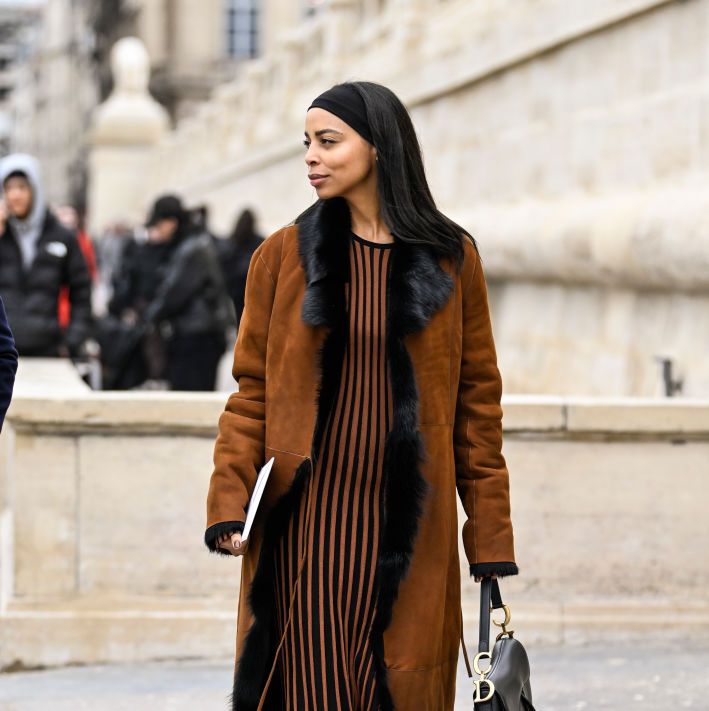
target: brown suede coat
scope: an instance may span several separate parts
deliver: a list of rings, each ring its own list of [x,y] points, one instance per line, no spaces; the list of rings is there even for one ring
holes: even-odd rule
[[[497,365],[483,269],[476,247],[466,236],[464,262],[459,272],[450,260],[436,258],[427,247],[398,242],[392,256],[387,327],[387,345],[393,390],[394,424],[385,446],[385,529],[378,559],[379,599],[372,636],[382,693],[381,708],[402,711],[446,711],[453,708],[461,622],[460,571],[456,493],[460,494],[467,517],[463,527],[463,540],[471,574],[516,574],[507,469],[502,450],[501,379]],[[314,456],[336,388],[345,339],[344,280],[350,221],[345,202],[337,199],[318,203],[298,222],[274,233],[257,248],[249,268],[244,312],[235,348],[233,373],[240,390],[230,396],[220,420],[208,497],[205,542],[212,551],[219,533],[239,530],[259,468],[272,455],[275,461],[242,565],[233,703],[238,711],[268,707],[278,645],[272,626],[270,554],[312,472]]]

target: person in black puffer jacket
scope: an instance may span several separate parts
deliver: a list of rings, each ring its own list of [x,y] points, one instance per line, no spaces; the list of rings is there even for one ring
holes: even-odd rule
[[[3,202],[0,206],[0,292],[20,356],[56,357],[77,355],[91,332],[91,282],[86,263],[76,236],[62,226],[45,205],[40,184],[38,163],[33,157],[23,154],[13,154],[0,161],[0,183],[3,189]],[[66,331],[61,328],[58,317],[58,304],[60,288],[68,287],[71,310],[71,319]]]
[[[208,234],[191,229],[188,214],[177,197],[168,195],[157,200],[147,222],[151,243],[170,244],[170,250],[154,297],[146,307],[143,316],[144,321],[155,326],[167,335],[166,362],[166,377],[172,390],[214,390],[218,363],[226,348],[226,329],[234,323],[234,314],[211,238]]]

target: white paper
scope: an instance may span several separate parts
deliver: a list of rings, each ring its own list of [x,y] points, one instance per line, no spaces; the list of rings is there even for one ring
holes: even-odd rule
[[[274,461],[276,457],[272,457],[261,469],[258,475],[252,494],[247,510],[247,514],[242,537],[242,542],[248,538],[264,489]]]

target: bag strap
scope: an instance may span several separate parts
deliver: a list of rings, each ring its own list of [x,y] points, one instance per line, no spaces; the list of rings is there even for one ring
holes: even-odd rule
[[[501,609],[503,605],[498,580],[487,576],[481,580],[480,611],[480,623],[478,652],[489,652],[490,648],[489,642],[490,632],[490,615],[491,609]]]
[[[463,621],[462,608],[461,606],[460,617],[461,621],[460,628],[460,639],[468,677],[471,679],[473,675],[469,660],[466,646],[463,633]]]

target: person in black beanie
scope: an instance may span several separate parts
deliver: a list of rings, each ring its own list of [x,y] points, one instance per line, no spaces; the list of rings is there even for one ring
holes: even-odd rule
[[[155,381],[166,384],[172,390],[214,390],[219,360],[226,347],[226,330],[234,324],[233,308],[228,297],[212,238],[194,223],[177,195],[163,195],[155,201],[146,220],[147,242],[130,241],[124,249],[114,282],[114,293],[109,306],[110,315],[126,325],[116,328],[109,319],[104,340],[112,340],[112,328],[120,332],[133,325],[116,363],[109,363],[113,388],[124,389]]]
[[[233,309],[227,294],[221,270],[212,240],[208,234],[194,226],[180,199],[173,195],[165,195],[156,200],[146,223],[150,243],[167,245],[167,256],[154,297],[146,307],[143,316],[144,321],[162,334],[166,341],[166,378],[172,390],[214,390],[219,361],[226,348],[226,329],[233,324]]]

